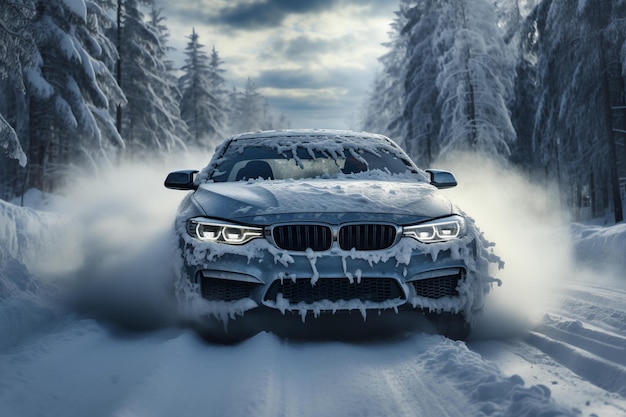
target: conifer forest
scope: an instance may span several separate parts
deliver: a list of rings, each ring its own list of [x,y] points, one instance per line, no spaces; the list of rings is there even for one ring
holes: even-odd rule
[[[528,174],[537,183],[556,186],[561,201],[575,220],[606,215],[616,222],[623,220],[623,203],[626,186],[626,0],[400,0],[390,27],[386,53],[370,65],[380,66],[355,125],[348,128],[385,134],[401,145],[420,166],[427,167],[455,151],[479,152]],[[291,126],[285,114],[276,114],[251,77],[245,85],[231,85],[224,57],[230,53],[205,45],[194,27],[187,33],[184,63],[172,61],[167,17],[157,0],[0,0],[0,198],[10,200],[33,188],[55,193],[74,172],[96,173],[103,167],[144,158],[164,158],[174,153],[200,149],[210,150],[226,136],[245,131],[309,126]]]

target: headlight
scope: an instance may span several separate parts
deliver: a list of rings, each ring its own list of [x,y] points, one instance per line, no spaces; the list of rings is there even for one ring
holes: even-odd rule
[[[424,243],[432,243],[448,241],[465,236],[466,232],[466,227],[464,218],[456,215],[431,221],[417,225],[407,226],[403,227],[403,236],[413,238]]]
[[[187,231],[189,235],[199,240],[204,241],[237,245],[245,244],[251,240],[263,236],[263,229],[259,227],[246,226],[225,222],[203,218],[194,218],[187,221]]]

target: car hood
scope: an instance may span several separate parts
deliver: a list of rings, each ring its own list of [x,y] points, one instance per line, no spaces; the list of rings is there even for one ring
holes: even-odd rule
[[[215,183],[202,184],[193,196],[196,205],[205,216],[263,225],[279,221],[303,220],[324,222],[361,220],[392,221],[400,223],[409,223],[423,219],[440,217],[452,214],[452,204],[438,192],[436,188],[426,183],[412,181],[332,180],[317,179],[313,180],[259,181]]]
[[[378,221],[393,221],[400,224],[406,224],[424,219],[441,217],[452,214],[452,204],[438,192],[436,188],[426,183],[414,181],[344,180],[311,179],[313,180],[257,181],[202,184],[193,195],[193,199],[198,209],[207,217],[232,220],[252,224],[265,225],[280,221],[305,221],[338,222],[359,220]]]

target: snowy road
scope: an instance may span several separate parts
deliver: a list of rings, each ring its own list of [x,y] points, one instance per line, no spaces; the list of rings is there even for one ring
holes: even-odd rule
[[[265,332],[235,346],[216,346],[201,340],[190,330],[174,327],[136,333],[119,331],[92,319],[66,315],[59,324],[44,326],[24,336],[20,343],[5,347],[0,353],[0,407],[4,416],[400,416],[557,415],[620,416],[626,416],[626,293],[619,289],[579,284],[562,286],[557,307],[547,313],[543,321],[531,331],[502,340],[476,339],[466,342],[454,342],[436,335],[410,334],[387,340],[360,342],[331,341],[315,342],[290,342]]]
[[[118,177],[96,189],[91,182],[79,190],[70,205],[57,210],[65,216],[15,206],[0,201],[0,417],[45,417],[276,416],[411,416],[432,417],[499,416],[520,417],[575,416],[626,417],[626,300],[623,250],[626,239],[626,225],[555,227],[559,222],[547,215],[535,188],[507,187],[517,190],[509,203],[499,194],[473,189],[479,181],[468,181],[464,204],[495,241],[507,264],[502,274],[503,286],[492,291],[484,316],[467,342],[455,342],[433,334],[409,333],[381,340],[290,341],[265,332],[234,346],[208,344],[187,328],[177,325],[161,284],[169,282],[163,232],[170,224],[178,200],[160,196],[159,186],[145,187],[155,175],[150,171],[142,175],[133,167],[133,176],[120,174],[126,183],[129,177],[142,184],[120,188]],[[585,260],[593,273],[568,259],[568,243],[572,243],[578,260]],[[120,326],[150,325],[145,331],[120,331]],[[499,196],[493,201],[477,201],[476,195]],[[89,283],[77,293],[72,284]],[[87,309],[76,309],[76,296]],[[523,195],[535,195],[533,200],[518,200]],[[67,297],[70,288],[75,298]]]
[[[483,359],[494,362],[503,373],[520,375],[528,384],[543,384],[551,390],[553,399],[558,403],[566,405],[575,411],[575,415],[626,416],[626,292],[617,288],[577,283],[570,283],[562,286],[555,298],[554,308],[546,312],[541,322],[528,332],[507,340],[481,340],[468,342],[470,349],[481,354]]]

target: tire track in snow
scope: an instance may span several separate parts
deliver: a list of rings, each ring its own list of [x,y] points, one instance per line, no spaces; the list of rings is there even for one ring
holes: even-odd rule
[[[473,401],[468,399],[458,387],[446,378],[426,377],[428,373],[424,367],[424,361],[418,356],[405,362],[397,363],[379,370],[378,374],[381,381],[384,385],[384,389],[395,406],[397,410],[392,410],[386,415],[403,416],[413,416],[426,415],[454,417],[464,415],[477,415],[478,409]],[[445,401],[444,398],[454,399],[454,401]],[[418,352],[420,347],[416,346],[414,351]],[[426,349],[437,349],[432,346]]]
[[[586,324],[596,326],[610,334],[615,334],[626,337],[626,291],[616,288],[607,288],[596,285],[577,283],[572,283],[563,287],[561,293],[556,295],[560,300],[560,305],[554,312],[580,321]]]
[[[273,389],[267,391],[266,410],[256,410],[254,415],[278,416],[364,416],[409,416],[422,415],[457,416],[474,406],[462,398],[462,394],[450,384],[425,377],[423,363],[415,358],[423,349],[433,344],[427,336],[420,336],[421,346],[417,346],[410,340],[397,340],[361,343],[336,341],[314,342],[293,342],[280,339],[270,334],[256,335],[251,342],[271,343],[275,350],[264,357],[265,374]],[[459,399],[452,403],[441,400],[451,396]]]
[[[548,354],[521,339],[513,339],[509,340],[488,340],[474,341],[469,344],[472,350],[479,353],[486,360],[493,361],[505,374],[521,376],[528,384],[541,384],[550,390],[550,396],[559,404],[566,405],[575,412],[577,416],[588,416],[613,417],[626,415],[626,400],[617,394],[606,391],[589,381],[577,375],[570,369],[564,366]]]
[[[566,283],[557,288],[553,294],[554,300],[553,307],[548,310],[538,324],[525,333],[514,334],[506,340],[475,340],[468,343],[469,348],[481,354],[485,359],[492,361],[507,374],[520,374],[527,382],[547,384],[558,403],[569,405],[581,415],[612,417],[626,415],[626,293],[617,288],[579,283]]]
[[[551,314],[546,314],[542,323],[535,327],[534,331],[544,336],[553,339],[591,353],[607,361],[615,363],[619,365],[626,366],[626,338],[604,332],[587,327],[582,322]]]
[[[393,340],[357,342],[326,341],[322,342],[292,342],[267,333],[262,333],[237,345],[225,346],[208,344],[187,329],[167,329],[144,333],[113,332],[91,320],[75,320],[68,318],[64,329],[21,345],[17,351],[0,353],[0,408],[12,416],[62,415],[66,417],[121,417],[196,416],[267,417],[383,416],[412,417],[416,415],[449,417],[461,415],[534,416],[541,412],[552,412],[556,415],[573,415],[551,401],[546,391],[539,386],[525,387],[520,377],[504,377],[499,369],[468,349],[464,343],[452,341],[436,335],[410,334]]]
[[[558,307],[545,315],[543,319],[525,339],[529,343],[578,375],[597,386],[626,398],[626,314],[626,293],[615,288],[607,289],[595,285],[571,284],[564,287],[559,295],[560,301]]]
[[[276,389],[274,370],[268,371],[268,364],[274,364],[274,352],[280,350],[275,340],[267,339],[244,342],[236,346],[209,345],[190,332],[185,332],[178,337],[156,347],[158,351],[157,356],[162,359],[155,369],[136,387],[126,403],[121,405],[113,415],[117,417],[156,416],[253,416],[280,416],[276,409],[271,393]]]
[[[149,335],[141,342],[122,347],[110,341],[117,340],[110,332],[90,320],[78,321],[68,319],[60,328],[0,354],[0,408],[5,416],[43,416],[47,415],[64,416],[111,416],[117,405],[127,397],[129,388],[141,383],[145,375],[159,362],[144,346],[162,343],[163,335]]]
[[[413,340],[386,343],[288,342],[265,332],[235,346],[218,346],[205,343],[186,332],[177,337],[153,347],[159,353],[150,354],[163,359],[143,376],[139,384],[131,387],[112,415],[116,417],[172,415],[189,416],[203,415],[216,416],[328,416],[407,416],[422,415],[457,416],[474,407],[471,401],[463,400],[463,394],[448,381],[428,378],[418,355],[428,348],[436,349],[441,340],[420,336],[418,345]],[[455,402],[441,400],[451,397],[457,398]]]
[[[626,398],[626,368],[617,364],[613,363],[583,349],[580,349],[575,346],[553,339],[536,332],[531,332],[526,339],[528,343],[545,353],[562,365],[597,386],[610,392],[617,393]]]

